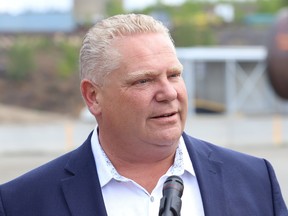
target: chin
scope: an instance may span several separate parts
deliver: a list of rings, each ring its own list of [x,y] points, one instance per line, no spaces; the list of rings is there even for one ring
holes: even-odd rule
[[[175,143],[176,142],[178,142],[182,134],[182,131],[177,131],[173,130],[175,131],[168,131],[163,133],[163,132],[159,134],[158,135],[156,139],[159,140],[159,143],[169,143],[169,146],[171,143],[171,145]]]

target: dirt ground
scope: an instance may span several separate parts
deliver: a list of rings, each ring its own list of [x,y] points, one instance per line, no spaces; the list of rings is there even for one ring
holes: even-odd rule
[[[5,79],[0,79],[0,105],[2,104],[8,106],[22,107],[24,108],[59,113],[67,115],[74,116],[78,115],[80,111],[84,104],[80,92],[79,82],[76,77],[72,77],[68,79],[62,80],[58,79],[49,79],[45,80],[45,77],[36,77],[29,80],[18,82],[12,81]]]

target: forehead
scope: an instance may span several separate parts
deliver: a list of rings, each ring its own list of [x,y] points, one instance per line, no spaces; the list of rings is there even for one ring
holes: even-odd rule
[[[143,70],[147,69],[151,66],[152,67],[159,66],[163,65],[171,67],[179,67],[180,63],[176,55],[176,52],[173,44],[169,37],[163,34],[157,33],[146,33],[144,34],[140,34],[128,36],[123,37],[115,40],[113,47],[118,50],[120,54],[122,69],[124,66],[127,70],[129,68],[133,70],[134,69],[130,67],[135,67],[139,70],[143,69]]]
[[[165,53],[176,54],[174,46],[172,42],[169,37],[163,34],[159,33],[142,33],[140,34],[130,35],[115,39],[112,46],[116,48],[120,53],[123,56],[130,58],[144,57],[147,55],[155,54],[160,53]],[[125,61],[127,60],[126,58]]]

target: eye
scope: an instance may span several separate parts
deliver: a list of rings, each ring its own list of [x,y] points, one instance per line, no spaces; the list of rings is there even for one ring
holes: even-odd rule
[[[148,79],[143,79],[141,80],[140,80],[136,83],[143,84],[144,84],[148,82]]]
[[[142,85],[140,84],[145,84],[151,81],[151,79],[144,78],[146,79],[141,79],[137,80],[134,84],[137,84],[135,85],[139,84]]]
[[[181,72],[177,72],[173,73],[170,75],[169,76],[169,77],[174,78],[181,77]]]

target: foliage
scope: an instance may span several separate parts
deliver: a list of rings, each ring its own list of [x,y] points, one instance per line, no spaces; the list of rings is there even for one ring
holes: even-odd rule
[[[64,42],[60,44],[60,52],[62,56],[58,61],[57,67],[58,71],[58,73],[62,79],[68,77],[73,74],[78,70],[78,51],[79,53],[78,47],[72,45],[66,42]]]
[[[159,12],[168,14],[170,18],[171,28],[171,34],[175,42],[175,46],[184,46],[207,45],[211,45],[214,41],[214,37],[211,30],[213,26],[221,25],[221,20],[209,13],[210,6],[211,8],[211,3],[205,3],[198,1],[187,1],[182,4],[178,6],[171,6],[160,4],[146,8],[142,11],[138,11],[139,13],[152,14]]]
[[[168,14],[171,19],[172,26],[171,31],[176,44],[180,46],[203,45],[211,45],[215,40],[212,31],[214,27],[226,25],[220,18],[213,14],[213,9],[217,3],[230,4],[234,6],[235,18],[232,24],[243,24],[243,21],[247,15],[259,13],[270,14],[275,14],[282,8],[288,5],[288,0],[260,0],[244,2],[229,0],[208,1],[196,0],[186,0],[184,3],[178,6],[170,6],[163,4],[159,0],[157,5],[151,6],[139,11],[139,10],[134,13],[154,14],[155,11]]]
[[[175,46],[178,47],[196,46],[199,45],[206,45],[206,46],[215,44],[214,43],[214,39],[213,34],[210,28],[203,28],[193,25],[186,24],[183,25],[179,24],[181,25],[173,26],[175,27],[171,30],[171,34],[175,42]]]
[[[8,60],[6,64],[7,71],[7,75],[11,80],[15,80],[19,81],[27,79],[34,73],[40,73],[43,71],[48,71],[46,67],[50,65],[53,72],[48,75],[52,77],[52,76],[60,78],[67,78],[74,74],[78,71],[78,64],[79,44],[74,41],[69,40],[66,36],[62,35],[61,37],[41,36],[28,37],[24,35],[19,35],[18,37],[13,39],[13,44],[10,48],[5,51],[7,56]]]
[[[8,57],[10,61],[9,62],[7,68],[8,69],[7,74],[10,79],[15,80],[20,80],[28,78],[34,68],[34,62],[33,57],[34,51],[33,53],[33,48],[24,42],[18,41],[14,43],[10,50],[8,52]]]
[[[112,16],[113,15],[125,13],[124,9],[123,8],[122,1],[120,0],[108,0],[106,5],[107,7],[106,12],[108,16]]]
[[[288,6],[288,1],[286,0],[257,0],[257,4],[258,8],[257,12],[264,13],[274,13],[278,12],[281,8],[286,7]]]
[[[51,38],[52,37],[44,36],[40,36],[42,37],[37,39],[39,40],[35,39],[34,38],[33,43],[35,47],[35,49],[40,50],[48,50],[52,47],[53,47],[55,43],[54,42]]]

